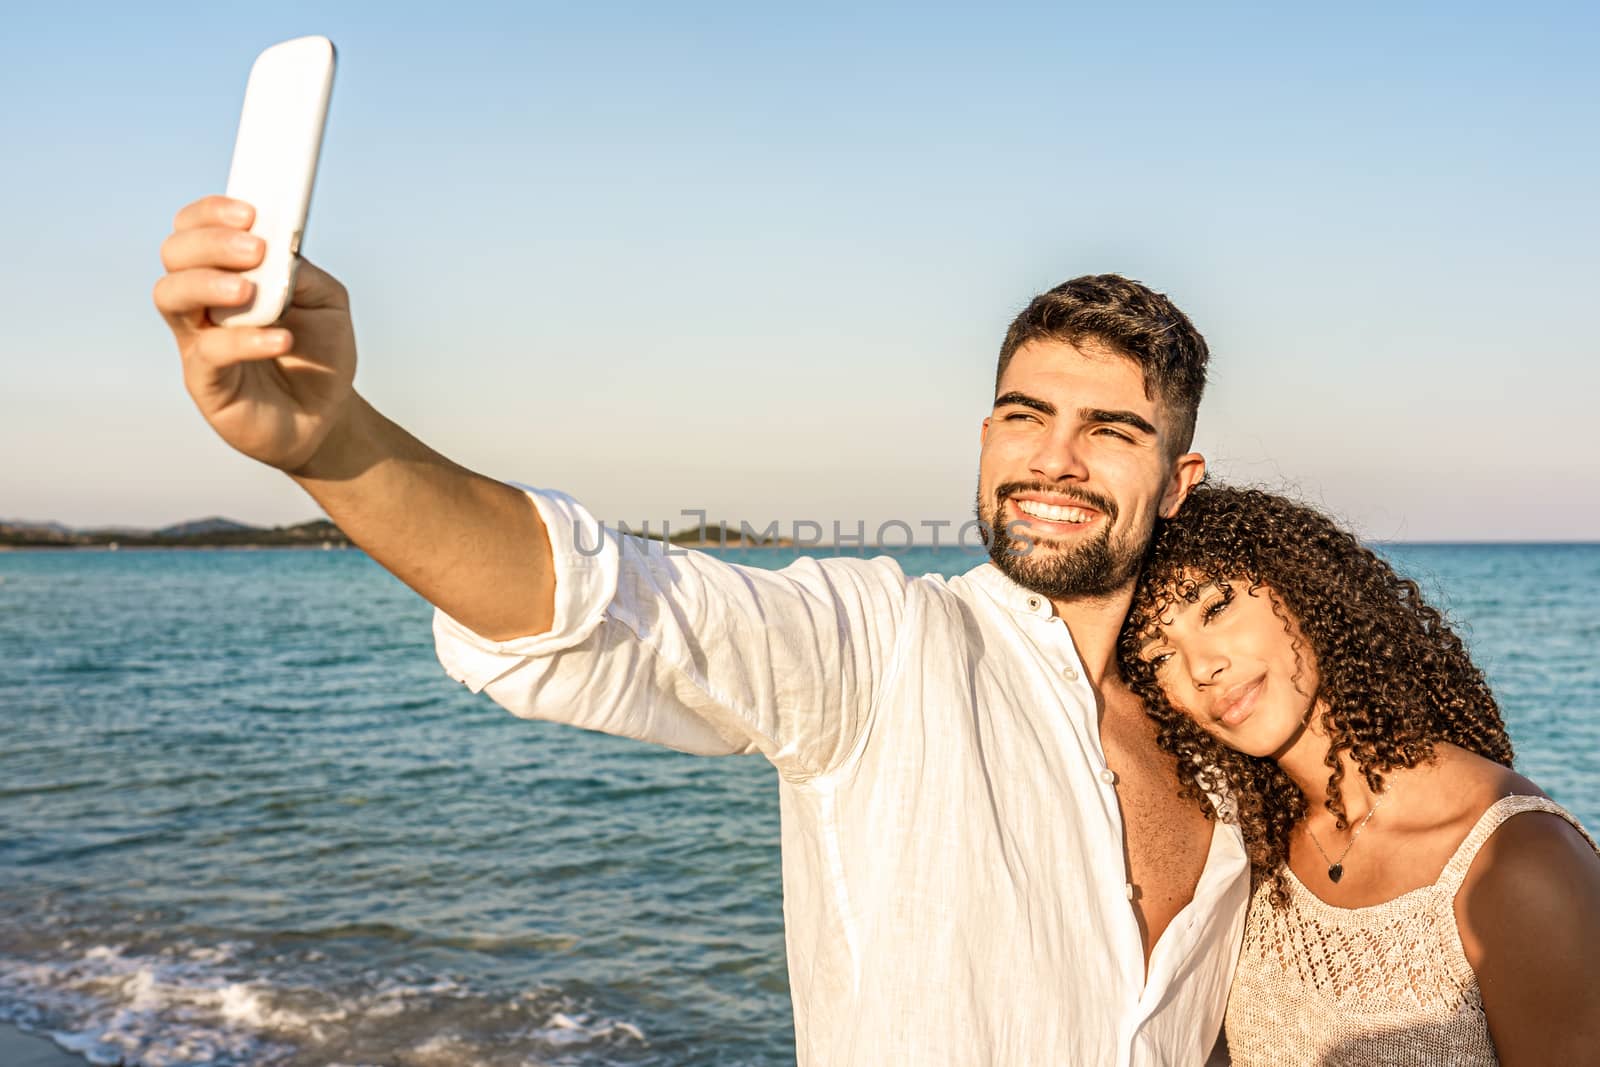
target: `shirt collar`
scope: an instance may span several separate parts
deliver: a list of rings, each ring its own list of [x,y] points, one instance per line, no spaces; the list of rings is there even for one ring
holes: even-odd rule
[[[1023,587],[1007,576],[990,561],[969,570],[967,576],[997,602],[1011,611],[1041,618],[1049,618],[1055,614],[1054,607],[1049,598]]]

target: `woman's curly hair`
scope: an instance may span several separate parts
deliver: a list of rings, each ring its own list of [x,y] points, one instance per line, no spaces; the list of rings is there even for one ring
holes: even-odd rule
[[[1423,601],[1419,588],[1322,513],[1284,497],[1255,489],[1203,486],[1193,491],[1177,517],[1160,523],[1118,644],[1123,674],[1158,726],[1158,744],[1177,759],[1182,795],[1196,800],[1209,817],[1218,815],[1210,795],[1223,797],[1243,831],[1255,884],[1270,883],[1274,906],[1287,905],[1286,867],[1290,832],[1307,813],[1307,799],[1272,758],[1248,756],[1224,745],[1168,702],[1139,649],[1169,607],[1180,599],[1193,603],[1207,581],[1229,589],[1235,583],[1268,590],[1287,633],[1298,625],[1295,653],[1303,674],[1307,645],[1317,680],[1314,700],[1326,703],[1320,725],[1330,740],[1326,804],[1341,830],[1348,826],[1340,786],[1343,771],[1337,755],[1347,750],[1372,791],[1381,790],[1385,773],[1430,760],[1438,742],[1448,742],[1509,767],[1514,752],[1486,680],[1442,615]]]

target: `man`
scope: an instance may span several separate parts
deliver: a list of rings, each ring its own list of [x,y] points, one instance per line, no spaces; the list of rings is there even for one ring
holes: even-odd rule
[[[1242,841],[1177,797],[1175,771],[1115,667],[1115,639],[1156,517],[1174,513],[1205,467],[1189,446],[1208,353],[1198,332],[1165,298],[1115,275],[1077,280],[1037,298],[1013,325],[1002,348],[993,412],[983,423],[978,508],[993,530],[990,563],[955,579],[908,579],[890,559],[803,560],[782,571],[741,570],[700,553],[671,554],[605,530],[572,498],[517,489],[457,467],[381,416],[353,390],[355,348],[345,291],[328,274],[303,263],[292,307],[277,329],[212,329],[204,309],[249,299],[241,272],[261,260],[247,205],[210,197],[184,208],[166,242],[154,300],[178,338],[187,388],[214,429],[237,450],[288,472],[372,556],[435,605],[438,653],[451,675],[515,711],[704,753],[763,753],[779,769],[787,942],[800,1062],[819,1065],[1199,1064],[1219,1029],[1248,887]]]

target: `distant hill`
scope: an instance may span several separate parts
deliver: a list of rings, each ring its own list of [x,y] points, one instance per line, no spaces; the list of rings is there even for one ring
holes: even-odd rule
[[[179,538],[215,534],[228,534],[241,532],[258,531],[263,529],[220,517],[212,517],[185,522],[162,528],[154,532],[155,536]]]
[[[9,527],[34,529],[66,536],[76,532],[71,528],[59,523],[18,519],[6,519],[0,518],[0,527]]]
[[[287,526],[267,528],[257,527],[220,517],[211,517],[174,524],[154,530],[123,527],[76,529],[54,522],[29,522],[0,520],[0,547],[61,548],[91,547],[227,547],[321,546],[347,547],[352,543],[336,525],[325,519]]]
[[[697,524],[686,529],[673,530],[667,540],[671,545],[698,548],[719,547],[741,548],[754,547],[792,547],[793,542],[791,538],[777,536],[761,537],[762,531],[751,529],[747,533],[737,524],[722,521],[715,523],[706,523],[703,528]],[[662,535],[658,531],[645,530],[637,535],[654,540],[662,540]]]
[[[0,520],[0,548],[149,547],[231,547],[318,546],[349,547],[352,543],[336,525],[325,519],[282,527],[256,527],[217,515],[178,523],[155,529],[117,526],[113,527],[74,528],[52,521]],[[762,531],[745,530],[737,523],[719,522],[671,531],[670,542],[675,545],[696,548],[793,547],[792,538],[776,536],[761,537]],[[660,540],[660,532],[639,530],[638,535]]]

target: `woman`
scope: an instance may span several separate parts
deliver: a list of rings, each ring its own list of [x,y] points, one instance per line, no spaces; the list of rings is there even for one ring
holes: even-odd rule
[[[1183,790],[1209,814],[1238,821],[1247,843],[1255,888],[1224,1029],[1234,1066],[1295,1064],[1600,1064],[1600,855],[1577,821],[1511,768],[1512,747],[1488,686],[1456,635],[1409,581],[1318,512],[1264,491],[1201,487],[1157,535],[1121,639],[1122,668],[1158,724],[1159,744],[1177,758]]]

